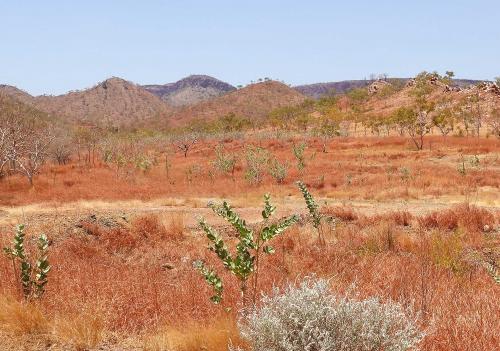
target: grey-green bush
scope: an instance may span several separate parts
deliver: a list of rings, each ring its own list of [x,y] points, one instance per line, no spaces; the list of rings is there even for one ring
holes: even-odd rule
[[[417,327],[417,317],[410,317],[410,313],[396,303],[382,303],[377,299],[358,300],[334,296],[329,290],[328,281],[307,279],[298,287],[290,286],[282,292],[276,289],[272,295],[263,297],[261,306],[241,319],[239,325],[242,336],[248,340],[254,351],[399,351],[415,349],[424,335]]]

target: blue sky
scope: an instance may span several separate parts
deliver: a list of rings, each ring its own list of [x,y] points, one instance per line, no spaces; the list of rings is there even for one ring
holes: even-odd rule
[[[423,70],[453,70],[459,78],[491,79],[500,74],[500,0],[450,0],[306,1],[194,1],[190,0],[168,1],[89,0],[83,1],[14,1],[0,0],[0,83],[15,85],[33,94],[59,94],[74,89],[83,89],[114,75],[142,84],[171,82],[190,74],[208,74],[234,84],[245,84],[260,77],[272,77],[294,85],[308,83],[349,79],[362,79],[373,73],[386,73],[394,77],[412,76]]]

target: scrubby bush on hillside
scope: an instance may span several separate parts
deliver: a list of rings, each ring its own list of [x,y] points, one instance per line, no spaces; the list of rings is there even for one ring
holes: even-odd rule
[[[282,292],[276,289],[273,295],[263,297],[261,306],[240,321],[241,334],[251,344],[253,351],[302,351],[306,350],[323,351],[369,351],[382,350],[400,351],[414,349],[423,338],[424,334],[417,328],[415,318],[409,317],[404,308],[394,302],[382,303],[374,298],[363,300],[357,300],[336,296],[330,293],[327,280],[306,280],[298,287],[289,286]]]

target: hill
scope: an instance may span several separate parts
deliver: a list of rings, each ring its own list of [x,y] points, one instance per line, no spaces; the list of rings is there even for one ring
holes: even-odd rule
[[[252,84],[243,88],[211,100],[203,102],[193,106],[188,106],[174,113],[170,118],[172,124],[181,125],[188,121],[195,119],[205,119],[209,120],[232,113],[236,115],[253,119],[263,118],[267,116],[269,112],[276,108],[280,107],[301,104],[306,98],[304,95],[282,83],[274,81],[268,81],[260,83]]]
[[[159,97],[170,105],[176,107],[193,105],[203,101],[209,100],[213,98],[218,97],[232,91],[237,90],[234,86],[207,75],[192,75],[175,82],[162,85],[144,85],[143,88]]]
[[[10,85],[6,85],[0,84],[0,94],[3,94],[14,98],[26,104],[30,104],[34,102],[34,97],[28,93],[16,87]]]
[[[171,110],[164,102],[154,95],[137,85],[119,78],[114,77],[101,82],[96,86],[87,90],[72,92],[63,95],[55,96],[40,96],[35,98],[35,106],[40,109],[49,113],[63,117],[75,122],[92,123],[102,123],[112,126],[120,127],[125,126],[132,126],[144,120],[166,116]]]
[[[376,80],[346,80],[344,81],[316,83],[305,85],[295,86],[294,89],[307,96],[316,99],[326,95],[334,93],[337,94],[342,94],[356,88],[362,88],[367,87]],[[453,79],[453,85],[463,88],[483,82],[482,80],[459,79]],[[404,85],[412,78],[390,78],[387,80],[393,84],[399,84]]]

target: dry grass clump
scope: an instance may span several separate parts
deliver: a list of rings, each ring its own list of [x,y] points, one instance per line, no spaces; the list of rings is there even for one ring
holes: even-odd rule
[[[352,207],[344,206],[329,206],[324,208],[323,207],[322,211],[325,215],[333,217],[339,219],[343,221],[353,221],[358,219],[358,215],[357,214]]]
[[[470,231],[477,232],[483,231],[487,228],[492,228],[495,223],[495,218],[493,214],[485,209],[480,208],[476,206],[467,204],[462,204],[448,210],[442,211],[436,211],[424,216],[418,218],[418,222],[421,227],[425,229],[431,229],[438,228],[444,230],[454,230],[460,227],[462,227]]]
[[[20,302],[10,296],[0,295],[0,330],[16,335],[37,334],[47,333],[49,329],[49,323],[44,312],[40,306],[34,303]]]
[[[145,338],[144,343],[144,349],[148,351],[197,351],[201,350],[208,351],[216,351],[227,350],[229,345],[236,347],[243,347],[245,344],[240,335],[234,318],[227,316],[214,320],[201,323],[195,322],[176,327],[168,327],[156,333]]]
[[[184,235],[185,226],[184,223],[184,213],[180,212],[176,212],[171,214],[166,218],[166,229],[169,235],[169,238],[174,239],[182,239]]]
[[[78,350],[88,350],[97,347],[104,338],[104,325],[103,320],[99,313],[91,313],[85,312],[72,317],[65,316],[56,318],[53,323],[53,334],[58,340],[65,344],[71,345]]]
[[[157,215],[150,214],[148,215],[141,216],[133,220],[131,230],[137,237],[145,239],[157,240],[161,240],[167,238],[170,234],[158,217]]]

